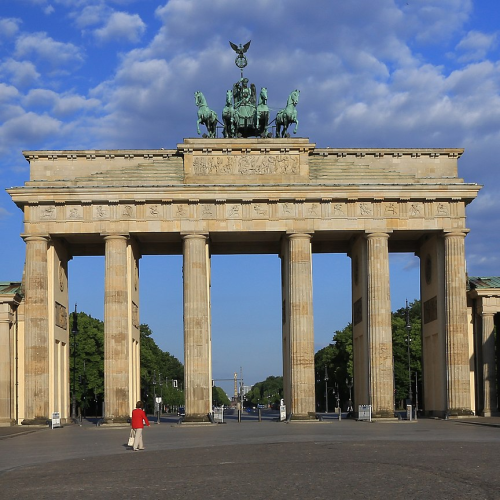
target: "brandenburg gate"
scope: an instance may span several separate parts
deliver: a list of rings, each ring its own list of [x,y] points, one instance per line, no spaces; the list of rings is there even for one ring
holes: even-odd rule
[[[142,255],[183,254],[184,312],[184,344],[186,420],[204,421],[212,410],[210,260],[213,254],[279,254],[282,265],[282,336],[285,403],[292,419],[315,418],[314,336],[312,262],[313,252],[345,253],[351,258],[354,364],[354,404],[372,404],[374,417],[393,417],[393,383],[389,252],[414,252],[420,259],[420,283],[422,307],[424,406],[426,414],[440,416],[470,414],[475,399],[471,358],[472,346],[467,320],[465,256],[466,208],[481,188],[458,177],[457,165],[462,149],[352,149],[318,148],[306,138],[279,138],[210,138],[186,139],[174,149],[146,150],[32,151],[23,152],[30,165],[30,179],[22,186],[7,190],[24,215],[24,239],[26,243],[24,336],[20,348],[22,397],[19,403],[19,418],[26,423],[45,422],[54,410],[69,419],[69,347],[68,260],[85,255],[105,255],[105,421],[120,422],[127,418],[140,396],[139,365],[139,262]]]

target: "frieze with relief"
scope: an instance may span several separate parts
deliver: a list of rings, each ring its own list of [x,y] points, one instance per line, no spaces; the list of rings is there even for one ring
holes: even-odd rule
[[[299,175],[299,157],[295,155],[246,155],[216,156],[197,156],[193,158],[193,171],[195,175]]]

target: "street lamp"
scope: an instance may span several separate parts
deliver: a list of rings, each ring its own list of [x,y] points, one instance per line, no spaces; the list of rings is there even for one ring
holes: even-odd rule
[[[352,402],[352,395],[353,379],[346,378],[346,384],[349,390],[349,401]]]
[[[72,403],[71,418],[76,421],[76,350],[77,346],[76,341],[76,337],[78,333],[77,316],[77,305],[75,302],[75,310],[73,314],[72,334],[73,336],[73,376],[72,399]]]
[[[406,323],[405,328],[407,332],[407,338],[408,364],[409,389],[409,395],[410,405],[412,402],[413,396],[412,392],[412,388],[411,365],[411,356],[410,351],[411,335],[410,337],[411,332],[411,328],[408,303],[406,299]]]
[[[325,413],[328,413],[328,381],[329,379],[327,370],[327,366],[325,364],[325,373],[324,377],[325,385]]]

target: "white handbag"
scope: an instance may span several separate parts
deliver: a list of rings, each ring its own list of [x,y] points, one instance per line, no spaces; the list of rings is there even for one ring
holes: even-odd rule
[[[130,434],[128,441],[128,446],[133,446],[134,443],[135,433],[134,429],[131,429]]]

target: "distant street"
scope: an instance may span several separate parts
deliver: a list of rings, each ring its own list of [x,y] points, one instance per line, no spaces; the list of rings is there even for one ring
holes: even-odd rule
[[[277,413],[263,410],[261,423],[256,413],[246,414],[239,424],[236,413],[227,416],[226,424],[193,425],[176,423],[177,417],[162,418],[161,424],[152,423],[144,432],[146,451],[134,452],[127,447],[128,428],[98,427],[85,420],[82,426],[70,425],[57,429],[0,428],[0,488],[2,499],[88,499],[161,498],[178,499],[235,498],[350,499],[359,498],[382,499],[392,498],[425,499],[498,499],[500,484],[497,460],[500,447],[500,419],[434,420],[379,422],[357,422],[351,419],[282,423],[275,421]]]

